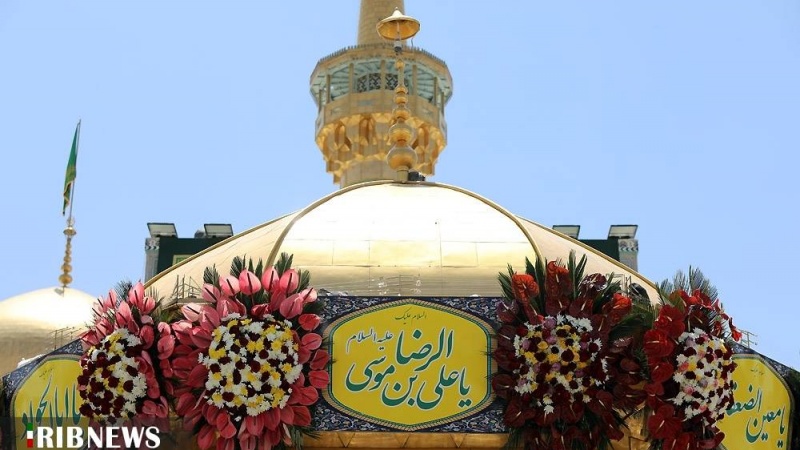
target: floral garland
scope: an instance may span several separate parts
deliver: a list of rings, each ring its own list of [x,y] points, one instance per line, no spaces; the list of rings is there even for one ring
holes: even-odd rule
[[[567,267],[555,262],[527,264],[526,273],[516,274],[510,266],[508,275],[499,275],[506,299],[498,304],[498,317],[501,323],[498,333],[498,345],[493,355],[499,369],[493,376],[492,383],[495,393],[505,401],[504,422],[510,429],[510,447],[522,442],[527,450],[588,448],[607,448],[612,440],[621,440],[623,420],[618,411],[633,411],[644,399],[644,393],[633,387],[642,382],[640,365],[633,356],[631,349],[632,338],[626,330],[635,329],[632,325],[644,320],[642,316],[633,313],[633,301],[622,293],[620,286],[599,273],[583,277],[586,260],[575,261],[575,255],[571,253]]]
[[[718,301],[712,302],[707,295],[697,289],[691,296],[683,291],[679,291],[662,300],[664,304],[653,323],[653,328],[644,333],[644,351],[647,357],[650,379],[644,390],[648,393],[647,403],[648,409],[647,428],[653,449],[695,450],[716,448],[725,436],[716,425],[733,401],[732,374],[736,366],[732,359],[732,350],[725,343],[728,333],[737,341],[742,335],[733,325],[732,320],[723,311]]]
[[[320,316],[314,313],[322,308],[315,290],[308,288],[308,274],[291,269],[291,257],[284,253],[274,267],[264,269],[260,261],[255,268],[250,260],[247,269],[241,258],[234,259],[230,276],[220,277],[212,270],[206,270],[203,298],[208,304],[189,304],[180,308],[184,318],[172,324],[174,335],[170,357],[177,414],[183,418],[185,426],[197,432],[197,442],[201,448],[234,449],[274,448],[299,443],[311,424],[311,409],[320,396],[318,390],[328,386],[329,376],[326,370],[330,358],[326,350],[320,349],[322,338],[315,330],[320,326]]]
[[[85,350],[80,362],[82,372],[78,379],[78,389],[82,402],[79,408],[80,413],[96,424],[115,424],[128,422],[149,423],[168,417],[168,405],[164,390],[159,382],[159,372],[154,362],[162,361],[167,357],[157,344],[161,336],[170,332],[168,324],[154,317],[158,304],[152,297],[145,295],[142,282],[130,287],[125,298],[119,298],[113,290],[107,297],[99,299],[93,309],[94,323],[81,337]]]

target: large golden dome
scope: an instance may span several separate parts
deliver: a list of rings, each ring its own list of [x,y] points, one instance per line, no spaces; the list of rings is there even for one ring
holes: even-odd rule
[[[500,290],[497,275],[511,264],[522,271],[525,257],[533,259],[537,253],[550,260],[565,259],[572,250],[588,257],[587,272],[616,273],[645,287],[651,298],[656,298],[653,285],[635,272],[616,261],[578,242],[539,224],[517,217],[496,204],[474,193],[457,187],[429,182],[408,182],[376,181],[356,185],[336,191],[303,209],[251,229],[220,243],[161,273],[148,283],[164,298],[190,298],[202,284],[203,270],[213,265],[226,274],[233,257],[245,255],[272,264],[281,252],[294,254],[294,265],[311,271],[313,285],[317,288],[354,295],[499,296]]]
[[[0,375],[8,373],[17,367],[21,360],[47,353],[74,340],[92,317],[92,308],[95,298],[84,292],[72,288],[52,287],[29,292],[0,301],[0,315],[3,319],[0,323]]]

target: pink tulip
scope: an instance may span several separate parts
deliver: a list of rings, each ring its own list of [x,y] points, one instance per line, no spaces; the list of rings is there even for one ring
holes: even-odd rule
[[[303,387],[294,388],[290,400],[290,404],[311,405],[317,402],[319,398],[319,393],[315,387],[311,386]]]
[[[308,377],[310,384],[314,387],[319,389],[323,389],[327,387],[330,381],[329,375],[327,371],[319,370],[311,370]]]
[[[287,319],[291,319],[299,315],[302,311],[303,301],[301,297],[297,294],[293,294],[282,302],[280,306],[280,313]]]
[[[261,290],[261,283],[258,278],[255,274],[247,270],[243,270],[240,274],[238,279],[240,288],[242,293],[246,295],[252,295]]]
[[[242,450],[255,450],[258,440],[255,436],[249,436],[245,437],[240,437],[239,439],[240,445]]]
[[[279,279],[277,271],[274,267],[272,267],[264,271],[262,275],[261,281],[263,289],[268,292],[273,292],[276,290]]]
[[[304,406],[288,406],[283,409],[289,409],[291,408],[294,412],[294,425],[302,427],[305,426],[309,426],[311,423],[311,417],[310,412],[308,408]]]
[[[274,447],[280,444],[282,440],[282,430],[277,428],[274,430],[270,430],[262,435],[262,439],[260,443],[260,450],[270,450]]]
[[[294,415],[295,411],[288,404],[287,406],[280,410],[281,423],[292,425],[294,424]]]
[[[140,312],[143,314],[151,314],[155,308],[156,304],[155,300],[154,298],[147,296],[149,297],[145,297],[141,307],[140,308]]]
[[[153,309],[145,311],[145,296],[143,283],[139,282],[132,286],[128,293],[127,300],[143,314],[149,314]]]
[[[254,305],[251,309],[251,316],[258,319],[263,319],[266,315],[270,313],[269,304],[260,304]]]
[[[199,348],[209,348],[212,338],[211,333],[207,330],[201,327],[196,327],[191,330],[190,335],[191,339],[195,346]]]
[[[230,416],[226,413],[221,413],[217,415],[215,424],[220,435],[222,437],[226,439],[232,439],[236,434],[236,428],[232,422],[231,423]]]
[[[264,421],[263,416],[260,414],[256,416],[246,416],[244,423],[246,429],[248,433],[254,436],[260,435],[263,430],[264,426]]]
[[[209,331],[212,331],[220,325],[220,318],[215,308],[208,305],[203,305],[200,312],[200,319],[199,319],[201,326]]]
[[[294,293],[294,291],[298,288],[299,282],[299,277],[297,272],[293,269],[289,269],[284,272],[279,281],[278,288],[281,292],[288,294]]]
[[[271,312],[279,311],[281,305],[286,298],[286,294],[282,292],[278,291],[273,291],[271,294],[269,308]]]
[[[298,294],[303,298],[303,304],[306,304],[314,302],[317,300],[317,292],[315,289],[311,288],[307,288],[303,290]]]
[[[301,328],[307,331],[312,331],[318,327],[320,323],[321,319],[319,315],[313,314],[301,314],[298,320]]]
[[[190,411],[194,407],[195,401],[194,395],[190,393],[182,394],[178,399],[176,407],[176,412],[180,415],[184,415]]]
[[[216,303],[217,301],[222,295],[219,289],[215,286],[207,283],[203,285],[202,292],[202,298],[207,301],[211,303]]]
[[[273,408],[263,413],[265,421],[264,422],[265,427],[269,430],[275,430],[279,427],[281,417],[279,409]]]
[[[316,351],[312,360],[310,366],[312,370],[324,370],[328,364],[330,360],[330,356],[328,352],[320,349]]]
[[[187,382],[189,386],[196,387],[204,387],[206,382],[208,379],[208,369],[202,364],[197,364],[190,373],[189,378]]]
[[[225,277],[220,279],[220,284],[222,292],[225,296],[232,297],[240,292],[239,279],[231,275]]]
[[[206,450],[210,449],[214,443],[216,436],[216,430],[210,425],[203,425],[198,434],[197,439],[198,445],[201,449]]]
[[[139,335],[142,340],[145,349],[149,349],[152,345],[155,339],[155,333],[152,326],[148,325],[144,325],[141,329]]]
[[[163,360],[171,356],[174,350],[175,346],[175,340],[173,336],[169,335],[162,335],[157,344],[157,347],[159,358]]]
[[[307,347],[302,346],[297,350],[298,356],[298,361],[300,364],[304,364],[310,360],[312,355],[312,350]]]
[[[196,303],[189,303],[181,307],[181,311],[183,315],[188,321],[192,322],[196,322],[199,320],[200,316],[201,305]]]
[[[115,315],[115,319],[117,327],[127,327],[129,322],[133,322],[132,313],[129,306],[127,302],[122,302],[117,308]]]
[[[311,350],[315,350],[319,348],[321,344],[322,340],[321,335],[314,333],[308,333],[302,337],[301,341],[303,346]]]
[[[246,308],[239,301],[233,300],[223,298],[218,301],[216,307],[217,313],[221,320],[225,320],[232,314],[246,315]]]

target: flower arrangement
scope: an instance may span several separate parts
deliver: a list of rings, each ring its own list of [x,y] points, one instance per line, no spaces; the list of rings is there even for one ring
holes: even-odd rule
[[[719,301],[713,301],[699,289],[690,295],[683,291],[678,291],[661,300],[664,304],[653,322],[653,327],[644,334],[644,351],[647,357],[650,379],[644,390],[648,393],[647,404],[649,410],[646,424],[653,449],[695,450],[716,448],[723,441],[724,435],[717,427],[717,421],[723,417],[725,411],[733,402],[732,373],[736,366],[732,359],[732,352],[725,342],[729,334],[737,341],[741,335],[721,308]]]
[[[504,420],[510,431],[509,446],[516,446],[521,441],[528,450],[588,448],[607,448],[612,440],[623,438],[621,411],[632,411],[644,401],[644,393],[634,387],[642,382],[641,366],[631,352],[632,332],[644,319],[643,315],[634,312],[634,303],[610,277],[595,274],[584,277],[585,257],[578,262],[572,253],[566,266],[556,262],[526,263],[526,273],[515,273],[509,265],[508,275],[502,273],[499,278],[506,298],[498,304],[498,317],[501,323],[498,333],[498,345],[493,355],[499,370],[493,375],[492,384],[496,395],[506,400]]]
[[[93,310],[94,322],[81,337],[85,350],[80,362],[82,372],[78,379],[78,392],[83,401],[79,408],[81,414],[97,424],[115,424],[129,422],[151,422],[168,417],[168,406],[165,387],[161,385],[158,367],[155,363],[166,359],[166,355],[157,344],[161,336],[170,333],[169,325],[155,314],[160,311],[154,298],[146,295],[141,282],[129,287],[126,296],[120,298],[113,290],[107,297],[99,299]]]
[[[235,259],[229,276],[221,277],[214,269],[206,270],[202,298],[208,303],[184,305],[181,309],[183,319],[173,323],[174,341],[170,343],[170,361],[177,414],[183,418],[185,426],[197,432],[197,442],[201,448],[235,449],[271,448],[300,443],[302,435],[310,433],[311,409],[319,397],[318,389],[328,386],[329,376],[326,370],[330,358],[326,350],[320,349],[322,338],[315,330],[319,327],[321,317],[315,313],[323,306],[317,300],[316,291],[308,287],[309,273],[291,269],[292,258],[284,253],[274,267],[264,268],[261,261],[254,268],[252,260]]]

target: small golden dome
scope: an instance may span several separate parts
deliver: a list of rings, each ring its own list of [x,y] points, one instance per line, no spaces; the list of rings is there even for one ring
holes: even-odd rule
[[[225,274],[235,256],[262,258],[271,265],[282,251],[293,254],[295,266],[311,271],[313,286],[335,292],[345,292],[352,295],[499,296],[501,292],[497,276],[511,264],[518,270],[524,270],[525,258],[535,259],[537,252],[549,260],[566,259],[571,250],[587,255],[587,273],[613,273],[630,277],[630,281],[644,286],[651,298],[657,298],[652,284],[626,266],[580,243],[543,226],[515,216],[493,202],[462,188],[430,182],[399,183],[388,181],[376,181],[351,186],[332,193],[300,211],[277,219],[234,236],[186,260],[154,277],[148,284],[163,298],[184,298],[196,295],[202,285],[204,268],[214,265]]]
[[[26,293],[0,301],[0,337],[0,375],[5,374],[15,369],[22,359],[26,359],[49,352],[74,340],[92,318],[92,307],[96,299],[87,293],[71,288],[52,287]]]

